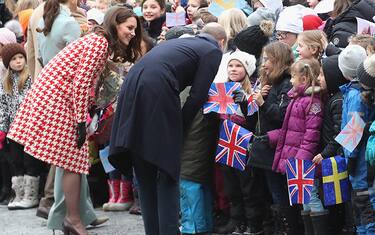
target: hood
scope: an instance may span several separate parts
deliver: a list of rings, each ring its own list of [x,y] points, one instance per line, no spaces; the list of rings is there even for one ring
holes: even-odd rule
[[[321,90],[322,89],[318,86],[310,87],[307,88],[303,85],[301,85],[296,88],[294,87],[288,92],[288,96],[291,98],[306,96],[309,96],[313,94],[314,92],[314,96],[320,94]]]
[[[345,79],[338,65],[338,55],[332,55],[334,56],[327,57],[322,60],[322,68],[323,72],[326,82],[327,86],[327,90],[329,94],[333,94],[339,91],[339,87],[349,82],[349,81]]]

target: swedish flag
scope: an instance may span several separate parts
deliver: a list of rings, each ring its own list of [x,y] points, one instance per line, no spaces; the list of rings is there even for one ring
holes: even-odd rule
[[[322,162],[323,187],[324,195],[324,203],[326,206],[331,205],[339,204],[344,202],[350,199],[349,186],[349,182],[347,169],[346,162],[344,158],[340,156],[336,156],[328,159],[324,159]]]

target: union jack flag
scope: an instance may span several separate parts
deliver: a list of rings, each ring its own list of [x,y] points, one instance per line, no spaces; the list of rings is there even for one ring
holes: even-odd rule
[[[203,109],[203,113],[206,114],[210,112],[215,112],[221,114],[235,114],[239,106],[236,104],[234,102],[232,93],[237,90],[239,90],[241,86],[240,83],[232,82],[229,82],[225,83],[212,83],[210,88],[209,90],[208,97],[209,95],[207,102],[204,104]]]
[[[247,147],[250,140],[253,134],[247,130],[232,122],[228,120],[224,120],[220,129],[220,136],[216,153],[215,161],[219,163],[224,164],[237,169],[244,171],[246,166],[247,158]]]
[[[355,112],[350,120],[336,137],[335,140],[341,145],[348,151],[351,153],[357,147],[361,140],[363,133],[365,125],[365,123],[363,120],[360,116],[358,112]]]
[[[315,165],[312,161],[292,158],[286,161],[288,189],[289,189],[289,195],[290,205],[295,204],[308,204],[310,200],[312,188],[314,183]]]
[[[259,108],[254,99],[253,100],[253,95],[251,95],[248,100],[248,107],[247,112],[248,110],[247,116],[250,116],[257,112],[259,109]]]

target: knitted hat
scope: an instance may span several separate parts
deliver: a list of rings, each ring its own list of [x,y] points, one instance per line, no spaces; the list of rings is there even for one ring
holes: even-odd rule
[[[304,15],[302,19],[303,23],[303,29],[304,31],[309,30],[316,30],[321,26],[323,22],[319,16],[315,15],[306,15],[305,17]]]
[[[358,66],[366,59],[367,55],[366,50],[362,47],[358,45],[349,45],[341,52],[338,58],[338,65],[345,78],[352,78],[356,77],[356,74]]]
[[[360,64],[357,70],[357,77],[358,77],[360,82],[365,85],[371,88],[375,88],[375,55],[372,55],[364,60],[364,62]]]
[[[16,55],[17,54],[22,54],[26,59],[26,52],[25,50],[20,44],[16,43],[12,43],[4,45],[1,51],[1,55],[4,66],[8,69],[10,61],[11,61],[12,57]]]
[[[23,35],[22,27],[20,23],[16,20],[10,20],[3,26],[6,28],[7,28],[15,34],[17,38],[20,37],[24,36]]]
[[[283,10],[280,14],[276,25],[276,29],[277,31],[281,31],[293,33],[298,34],[302,32],[303,32],[303,25],[302,18],[301,7],[304,8],[304,7],[300,5],[296,5],[294,6],[288,7]]]
[[[262,7],[260,8],[259,8],[254,12],[249,15],[248,18],[247,17],[249,27],[252,26],[256,25],[260,25],[261,21],[265,20],[269,20],[273,22],[273,24],[276,20],[275,13],[274,15],[273,11],[267,8]]]
[[[247,28],[238,33],[234,39],[234,43],[237,47],[240,50],[253,55],[257,58],[259,58],[261,54],[263,47],[268,43],[269,39],[273,32],[274,26],[274,24],[270,21],[262,21],[260,25],[255,25]]]
[[[87,20],[93,20],[99,25],[101,25],[103,23],[104,19],[104,13],[101,11],[95,8],[93,8],[88,11],[87,12]]]
[[[334,56],[327,57],[322,59],[322,68],[323,72],[326,82],[327,85],[327,89],[330,94],[333,94],[339,91],[339,87],[349,82],[345,79],[338,66],[338,55],[332,55]]]
[[[11,43],[16,43],[16,37],[14,33],[8,29],[6,28],[0,28],[0,44],[4,44],[3,45]]]
[[[237,50],[228,56],[228,65],[231,60],[238,60],[244,67],[248,76],[250,77],[254,72],[256,68],[256,60],[254,56],[242,51],[238,50]]]
[[[315,6],[314,11],[318,14],[320,14],[332,12],[334,9],[334,4],[335,0],[322,0]]]
[[[175,26],[168,30],[165,35],[165,39],[168,40],[178,38],[184,34],[189,34],[194,35],[194,32],[192,28],[191,27],[183,26]]]

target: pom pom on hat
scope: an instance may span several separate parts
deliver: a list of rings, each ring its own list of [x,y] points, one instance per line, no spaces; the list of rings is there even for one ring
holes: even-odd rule
[[[25,50],[20,44],[16,43],[12,43],[4,45],[1,51],[1,55],[4,66],[8,69],[9,68],[9,64],[13,56],[14,56],[17,54],[22,54],[26,59],[26,52]]]
[[[358,45],[349,45],[341,52],[338,58],[338,65],[341,71],[345,78],[352,78],[356,77],[357,71],[358,66],[366,59],[367,55],[366,50],[362,47]]]
[[[319,29],[319,28],[323,23],[319,16],[315,15],[306,15],[305,17],[304,15],[302,19],[303,23],[303,29],[304,31],[309,30],[315,30]]]
[[[231,60],[238,60],[244,67],[248,76],[250,77],[254,72],[256,69],[256,60],[254,56],[242,51],[238,50],[236,50],[236,51],[229,55],[228,61],[228,65]]]
[[[7,28],[0,28],[0,44],[4,45],[7,44],[12,43],[16,43],[16,36],[12,31]]]
[[[371,88],[375,88],[375,55],[372,55],[364,60],[364,62],[360,64],[357,70],[357,77],[358,77],[360,82],[365,85]]]
[[[274,27],[274,24],[270,21],[266,20],[261,22],[260,25],[255,25],[247,28],[243,30],[234,38],[234,42],[237,48],[245,52],[253,55],[257,58],[259,58],[261,54],[263,47],[268,43],[269,39],[272,35]]]

